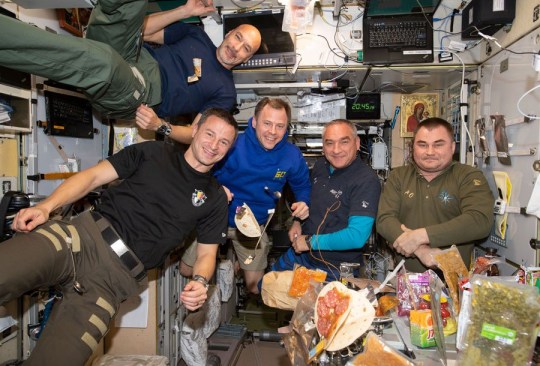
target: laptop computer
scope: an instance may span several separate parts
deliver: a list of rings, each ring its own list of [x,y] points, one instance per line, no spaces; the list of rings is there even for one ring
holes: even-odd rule
[[[363,17],[363,64],[379,64],[430,63],[434,61],[433,40],[433,16],[441,0],[366,0],[366,5]]]

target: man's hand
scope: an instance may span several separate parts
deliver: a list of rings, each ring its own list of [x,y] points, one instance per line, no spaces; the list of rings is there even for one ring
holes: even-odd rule
[[[38,226],[44,223],[48,220],[49,216],[49,212],[45,209],[38,205],[33,207],[22,209],[17,213],[13,221],[12,226],[12,230],[19,232],[30,232]]]
[[[188,282],[181,293],[180,298],[186,309],[193,311],[199,308],[203,305],[207,298],[207,288],[201,283],[193,280]]]
[[[401,225],[401,229],[404,231],[396,240],[393,244],[393,248],[400,254],[404,256],[409,257],[417,250],[420,245],[425,244],[429,244],[429,240],[426,229],[422,228],[414,230],[409,229],[405,225]]]
[[[201,16],[206,15],[212,12],[216,11],[216,10],[213,4],[213,0],[188,0],[184,6],[187,13],[191,14],[191,16]]]
[[[290,228],[288,234],[289,239],[291,242],[292,244],[302,233],[302,228],[300,222],[294,221]]]
[[[230,203],[234,197],[234,193],[231,192],[227,187],[223,185],[224,190],[227,196],[228,202]]]
[[[292,242],[292,246],[295,251],[295,253],[299,253],[304,252],[310,250],[310,248],[306,242],[306,239],[307,235],[300,235]]]
[[[434,254],[435,255],[443,250],[436,248],[432,248],[428,245],[420,245],[416,251],[415,250],[414,254],[426,267],[431,268],[435,268],[437,267],[437,263],[434,258]]]
[[[298,201],[300,202],[296,202],[291,205],[292,215],[294,217],[296,217],[302,220],[305,220],[309,215],[309,209],[308,205],[304,202],[302,201]]]
[[[141,128],[145,130],[156,131],[162,124],[162,122],[153,109],[143,104],[137,108],[135,120],[136,124]]]

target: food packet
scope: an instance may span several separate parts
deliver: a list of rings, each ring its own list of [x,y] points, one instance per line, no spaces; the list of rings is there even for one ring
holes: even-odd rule
[[[437,275],[433,271],[429,270],[422,273],[415,273],[402,271],[398,274],[397,281],[397,297],[399,301],[398,308],[398,316],[408,316],[411,309],[418,309],[418,305],[420,301],[421,295],[430,293],[430,278]]]
[[[377,366],[381,365],[404,366],[413,366],[416,364],[410,358],[404,355],[390,346],[382,339],[373,332],[369,332],[366,338],[366,342],[364,347],[364,351],[346,363],[346,366]]]
[[[434,335],[433,321],[432,314],[431,310],[427,309],[420,310],[410,310],[410,331],[411,343],[416,346],[422,348],[432,347],[436,346],[436,341]]]
[[[378,305],[376,309],[376,314],[374,314],[378,317],[381,317],[386,316],[388,312],[399,305],[399,301],[396,296],[390,295],[384,295],[379,298],[378,299]]]
[[[464,339],[463,350],[459,355],[458,364],[463,365],[488,366],[501,366],[505,365],[522,366],[529,365],[534,349],[537,332],[536,326],[540,320],[540,297],[534,287],[508,282],[497,277],[489,277],[476,275],[471,278],[472,290],[470,308],[470,317]]]
[[[306,292],[309,286],[311,280],[321,283],[325,281],[327,274],[327,272],[319,269],[311,270],[303,266],[296,264],[293,271],[293,278],[288,292],[289,296],[299,297],[303,296]]]
[[[314,315],[314,305],[323,286],[323,283],[312,282],[313,286],[309,286],[303,296],[299,299],[290,322],[291,331],[283,337],[284,345],[292,365],[307,365],[309,358],[309,351],[317,341],[315,324],[312,319]]]
[[[452,301],[453,309],[453,313],[457,316],[459,313],[460,308],[459,306],[460,302],[459,295],[459,281],[468,276],[468,271],[456,246],[452,244],[451,248],[442,251],[434,256],[435,261],[443,273],[446,284],[447,284]]]
[[[440,299],[440,307],[441,321],[443,328],[444,336],[448,336],[457,332],[457,323],[454,317],[450,308],[450,304],[446,296],[444,294]],[[432,302],[430,294],[425,294],[421,296],[421,301],[419,304],[419,310],[432,309]]]
[[[477,257],[474,263],[470,272],[471,276],[474,274],[485,274],[490,270],[491,266],[499,263],[503,263],[504,259],[500,257],[495,257],[489,258],[484,256],[481,256]]]

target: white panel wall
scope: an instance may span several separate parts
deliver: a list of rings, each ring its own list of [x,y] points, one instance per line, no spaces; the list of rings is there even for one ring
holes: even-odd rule
[[[94,127],[101,132],[92,139],[83,139],[68,137],[56,137],[64,152],[70,157],[80,158],[82,169],[90,167],[103,158],[107,142],[107,127],[94,117]],[[27,140],[27,153],[29,167],[28,174],[58,172],[59,166],[63,161],[52,143],[44,133],[42,128],[35,127],[33,132]],[[59,27],[56,11],[49,9],[25,9],[14,4],[6,3],[3,7],[15,13],[20,20],[33,24],[43,29],[48,28],[64,35],[69,34]],[[37,184],[29,181],[25,189],[29,194],[49,195],[62,181],[57,181],[41,181]],[[42,93],[33,92],[37,100],[37,111],[36,116],[37,120],[46,121],[45,101]],[[42,78],[36,78],[38,82],[43,82]]]
[[[482,117],[489,121],[490,115],[499,114],[505,115],[505,121],[510,121],[523,118],[519,112],[517,106],[518,100],[528,91],[534,87],[540,85],[540,72],[536,72],[532,66],[533,54],[514,54],[507,51],[502,51],[479,68],[480,93],[477,97],[479,104],[476,114],[470,117],[473,121]],[[508,173],[513,188],[509,205],[515,207],[527,207],[535,181],[539,175],[533,168],[533,161],[540,159],[540,120],[535,120],[529,123],[509,124],[506,128],[511,158],[511,166],[500,164],[496,157],[491,157],[488,165],[481,166],[495,191],[495,186],[492,171],[502,171]],[[538,253],[529,246],[530,238],[537,238],[537,231],[538,219],[534,216],[526,216],[518,214],[508,214],[508,227],[506,235],[507,248],[499,248],[499,253],[518,264],[523,264],[531,266],[538,265]],[[538,28],[508,48],[515,51],[537,53],[539,48],[540,31]],[[540,115],[540,89],[536,89],[522,100],[520,107],[525,113]],[[488,122],[488,131],[487,135],[491,152],[495,152],[494,133],[492,124]],[[516,155],[512,156],[512,152],[529,151],[532,148],[535,153],[531,155]],[[508,60],[508,70],[501,69],[501,62]]]

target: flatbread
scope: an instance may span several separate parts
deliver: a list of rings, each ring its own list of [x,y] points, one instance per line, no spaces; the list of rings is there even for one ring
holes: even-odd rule
[[[351,291],[339,281],[333,281],[323,287],[323,288],[318,295],[315,307],[314,319],[320,336],[326,339],[326,344],[325,349],[328,349],[328,346],[332,344],[333,339],[336,334],[349,314],[351,307],[352,300],[351,297]],[[339,315],[335,317],[331,316],[336,313],[335,310],[340,306],[338,305],[334,307],[328,305],[327,296],[329,293],[337,291],[337,301],[334,303],[338,304],[342,301],[346,298],[348,300],[346,308],[339,311]],[[323,326],[325,317],[321,314],[329,314],[331,319],[329,326]]]
[[[375,317],[375,310],[373,306],[367,298],[365,292],[363,293],[352,290],[348,290],[351,295],[350,311],[340,327],[337,330],[332,340],[325,346],[328,351],[336,351],[345,348],[351,344],[368,330],[372,323]]]
[[[236,226],[241,233],[248,237],[260,237],[262,234],[260,227],[253,213],[249,207],[245,202],[242,206],[237,207],[236,212],[234,219]]]

